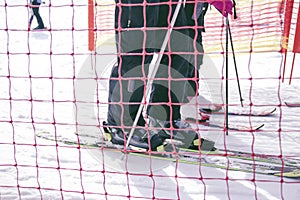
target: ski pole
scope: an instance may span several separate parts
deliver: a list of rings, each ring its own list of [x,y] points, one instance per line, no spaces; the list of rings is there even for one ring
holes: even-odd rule
[[[232,52],[233,58],[235,69],[237,81],[239,93],[241,105],[243,108],[243,100],[241,92],[240,84],[239,79],[237,68],[237,66],[236,62],[234,49],[233,44],[231,32],[228,18],[226,21],[227,21],[227,26],[229,34],[231,45]]]
[[[226,18],[226,53],[225,57],[226,61],[226,83],[225,87],[226,91],[225,113],[226,117],[226,135],[228,135],[228,106],[229,101],[228,100],[228,92],[229,94],[228,90],[229,86],[228,85],[228,67],[229,69],[228,64],[228,42],[229,38],[228,40],[229,28],[229,21],[227,16]]]
[[[139,118],[141,114],[144,107],[143,101],[145,97],[147,98],[150,92],[152,86],[153,80],[155,77],[159,67],[162,57],[167,45],[170,36],[176,21],[177,17],[179,13],[180,7],[181,9],[182,0],[179,0],[177,5],[176,6],[170,25],[170,27],[168,30],[166,34],[156,61],[152,72],[148,72],[150,73],[150,77],[148,74],[148,82],[146,86],[146,93],[143,97],[137,113],[131,130],[127,139],[125,149],[127,149],[129,145],[135,129]]]

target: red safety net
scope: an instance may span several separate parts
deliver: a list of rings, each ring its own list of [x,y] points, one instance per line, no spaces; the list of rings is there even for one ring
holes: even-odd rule
[[[167,40],[166,51],[148,52],[144,50],[131,53],[118,51],[120,44],[116,44],[116,33],[130,31],[130,29],[115,28],[115,7],[121,8],[120,17],[124,8],[166,6],[175,8],[179,4],[181,17],[187,7],[195,1],[126,1],[126,5],[120,1],[116,4],[114,0],[68,0],[47,0],[38,7],[29,7],[27,1],[9,0],[0,0],[0,111],[0,199],[194,199],[295,199],[299,198],[300,152],[298,143],[300,139],[299,110],[300,105],[299,92],[300,87],[299,58],[294,59],[295,66],[292,85],[281,82],[285,56],[281,48],[286,48],[286,65],[289,70],[296,31],[299,1],[293,1],[290,24],[286,19],[288,0],[250,0],[236,1],[237,20],[228,14],[229,23],[211,4],[206,12],[202,37],[204,58],[199,70],[199,78],[195,77],[196,71],[189,77],[175,77],[167,61],[167,77],[148,77],[143,62],[138,78],[121,76],[120,69],[115,77],[110,76],[118,61],[125,62],[121,55],[140,55],[144,63],[146,56],[152,56],[152,66],[163,54],[170,58],[174,55],[191,55],[195,59],[201,52],[172,51],[171,42]],[[189,97],[187,101],[172,102],[169,88],[169,101],[163,104],[168,106],[179,105],[182,123],[191,125],[185,129],[171,125],[163,128],[174,137],[155,150],[130,145],[126,148],[126,142],[139,136],[136,132],[129,138],[132,129],[142,129],[146,144],[161,127],[152,127],[151,120],[146,111],[147,106],[159,106],[163,103],[150,101],[146,93],[152,80],[174,82],[190,81],[200,83],[196,87],[198,96]],[[134,118],[129,123],[123,119],[115,127],[127,134],[122,135],[125,145],[115,143],[106,123],[109,106],[116,106],[122,110],[113,114],[123,116],[132,104],[142,106],[141,115],[146,119],[145,127],[135,126]],[[122,94],[123,90],[131,93],[136,79],[142,83],[143,98],[139,101],[129,102]],[[188,24],[172,28],[172,14],[168,13],[168,25],[164,27],[150,27],[155,31],[165,30],[174,35],[180,30],[200,28]],[[120,85],[121,97],[115,101],[108,101],[110,84],[115,81]],[[197,133],[197,139],[192,138],[189,144],[198,147],[189,150],[180,138],[181,130],[184,137],[186,130]],[[180,49],[186,47],[185,38],[177,35],[176,46]],[[32,30],[41,25],[35,16],[39,11],[45,29]],[[145,27],[135,27],[131,30],[141,31],[146,39],[148,33]],[[200,138],[213,142],[216,149],[204,150],[211,144],[203,142]],[[179,96],[185,90],[179,88]],[[153,39],[160,42],[161,36]],[[192,37],[194,48],[196,39]]]

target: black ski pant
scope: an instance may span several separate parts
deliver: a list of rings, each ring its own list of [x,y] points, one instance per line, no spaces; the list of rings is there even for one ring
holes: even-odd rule
[[[128,126],[129,129],[132,125],[143,97],[145,97],[147,78],[150,63],[153,57],[154,52],[159,52],[161,48],[173,14],[177,4],[171,6],[167,4],[155,5],[148,5],[145,10],[142,5],[134,6],[116,6],[115,18],[116,38],[116,45],[118,56],[118,60],[117,65],[113,67],[111,74],[109,85],[109,90],[108,121],[109,125],[120,127]],[[169,42],[161,61],[151,89],[150,99],[148,103],[147,114],[152,117],[165,121],[172,121],[180,119],[180,107],[187,99],[191,87],[187,79],[195,74],[195,70],[193,66],[194,60],[192,39],[190,37],[190,30],[186,28],[188,21],[184,8],[181,6],[173,31],[170,37],[168,38]],[[139,116],[138,126],[144,126],[145,122],[143,117]],[[157,3],[157,0],[147,0],[148,3]],[[134,3],[143,3],[143,0],[135,0]],[[122,1],[123,4],[127,2]]]

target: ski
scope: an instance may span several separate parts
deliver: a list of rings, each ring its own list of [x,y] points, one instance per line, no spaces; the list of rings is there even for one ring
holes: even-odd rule
[[[236,158],[226,156],[222,157],[220,156],[216,156],[202,155],[198,153],[193,154],[183,154],[184,158],[182,159],[184,163],[185,162],[192,164],[197,164],[201,163],[202,166],[206,166],[224,169],[229,170],[239,171],[251,173],[261,174],[268,175],[272,175],[291,178],[300,178],[300,167],[292,166],[286,166],[278,164],[262,162],[258,161],[247,160]]]
[[[293,103],[289,102],[284,102],[287,107],[300,107],[300,103],[294,102]]]
[[[250,111],[230,111],[229,110],[228,115],[232,115],[247,116],[269,116],[273,114],[276,110],[276,108],[271,108],[273,109],[267,109],[262,111],[258,111],[254,110],[250,112]],[[200,109],[201,114],[202,113],[209,114],[225,114],[225,111],[221,110],[213,110],[205,108]]]
[[[197,119],[190,117],[189,117],[185,119],[186,121],[194,124],[201,125],[209,127],[217,128],[222,129],[226,129],[226,125],[223,123],[214,122],[212,123],[208,121],[204,121],[201,119]],[[249,132],[253,131],[257,131],[261,129],[264,125],[265,124],[258,124],[250,126],[248,126],[237,124],[229,124],[228,126],[228,130],[243,131]]]
[[[300,166],[300,158],[298,159],[294,158],[290,156],[278,156],[265,154],[253,153],[246,152],[226,149],[217,149],[213,151],[201,151],[201,154],[204,155],[208,154],[213,155],[225,157],[229,157],[236,158],[244,160],[248,160],[262,162],[277,164],[281,165],[283,164],[289,166]],[[72,139],[60,136],[56,136],[52,135],[48,132],[41,132],[37,134],[37,137],[52,141],[63,143],[69,145],[78,145],[86,147],[97,148],[112,148],[121,150],[125,149],[123,145],[118,145],[112,144],[105,135],[103,141],[98,137],[92,135],[84,134],[79,134],[75,133],[76,138]],[[199,151],[190,149],[183,148],[179,148],[180,152],[191,153],[199,153]],[[80,140],[83,139],[89,138],[96,142],[91,143],[84,141]],[[137,149],[136,147],[132,147],[133,149]],[[144,149],[139,149],[142,150]]]
[[[289,178],[300,178],[300,165],[288,165],[281,162],[270,161],[266,158],[264,159],[256,158],[249,159],[248,155],[246,156],[241,153],[232,155],[227,151],[226,155],[222,150],[211,151],[207,152],[180,148],[173,150],[173,145],[169,145],[169,147],[164,149],[169,151],[151,152],[130,146],[126,152],[137,156],[149,157],[166,160],[173,162],[178,162],[192,164],[229,170],[238,171],[268,175],[271,175]],[[36,134],[37,137],[51,141],[55,141],[56,145],[60,143],[68,145],[76,145],[89,148],[97,148],[109,151],[115,151],[124,152],[124,145],[115,145],[105,139],[101,139],[94,136],[77,134],[77,138],[71,139],[61,136],[55,136],[47,132],[41,132]],[[92,138],[97,139],[92,143],[81,140],[81,138]]]
[[[168,152],[164,154],[158,153],[160,154],[150,154],[154,157],[161,159],[165,159],[182,163],[197,165],[222,169],[233,171],[237,171],[251,173],[266,175],[270,175],[288,178],[300,178],[300,167],[294,166],[286,166],[278,164],[267,163],[265,162],[245,160],[237,158],[234,158],[226,156],[225,157],[202,153],[196,152],[189,153],[180,151],[175,153],[174,152],[170,153]],[[142,156],[148,157],[149,155],[145,153],[140,153],[141,157]]]
[[[252,153],[240,151],[225,149],[227,150],[218,148],[214,151],[204,152],[200,152],[203,154],[212,154],[214,155],[240,159],[245,160],[259,162],[263,162],[271,164],[275,164],[287,166],[296,167],[300,166],[300,159],[294,158],[294,156],[282,156],[270,155],[266,154]],[[199,151],[188,149],[180,149],[181,151],[190,152],[197,152]]]

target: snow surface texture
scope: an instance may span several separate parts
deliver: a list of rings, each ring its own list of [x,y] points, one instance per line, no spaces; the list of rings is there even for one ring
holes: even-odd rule
[[[87,28],[87,7],[85,2],[79,0],[69,1],[52,0],[50,9],[45,6],[40,9],[45,25],[54,31],[27,32],[28,10],[24,3],[16,0],[6,1],[0,0],[0,27],[0,128],[1,132],[0,149],[0,199],[148,199],[275,199],[299,199],[300,193],[299,180],[260,175],[256,174],[230,171],[192,165],[171,163],[164,161],[149,163],[147,158],[127,163],[130,174],[121,173],[113,168],[127,161],[119,155],[109,158],[112,163],[103,163],[95,157],[96,153],[84,149],[48,141],[36,137],[35,133],[46,131],[69,137],[74,137],[73,133],[77,131],[74,116],[74,75],[78,74],[89,54],[87,46],[87,31],[79,31]],[[217,147],[250,152],[300,157],[300,134],[300,108],[291,108],[284,106],[284,101],[299,102],[299,60],[297,58],[292,85],[280,81],[283,57],[277,53],[262,53],[260,54],[243,54],[237,56],[238,69],[245,108],[240,108],[234,69],[230,68],[230,103],[236,106],[232,109],[254,109],[277,108],[276,113],[269,118],[229,116],[230,123],[252,124],[257,123],[266,123],[262,132],[230,132],[226,137],[223,130],[203,131],[203,135],[216,141]],[[107,98],[105,80],[99,86],[100,102],[105,102]],[[213,62],[221,74],[223,73],[222,58],[215,58]],[[105,104],[100,104],[98,119],[105,120]],[[199,90],[209,99],[210,91],[206,91],[204,82]],[[223,116],[211,117],[211,120],[223,120]],[[130,169],[137,169],[141,174]],[[249,107],[250,103],[257,107]]]

